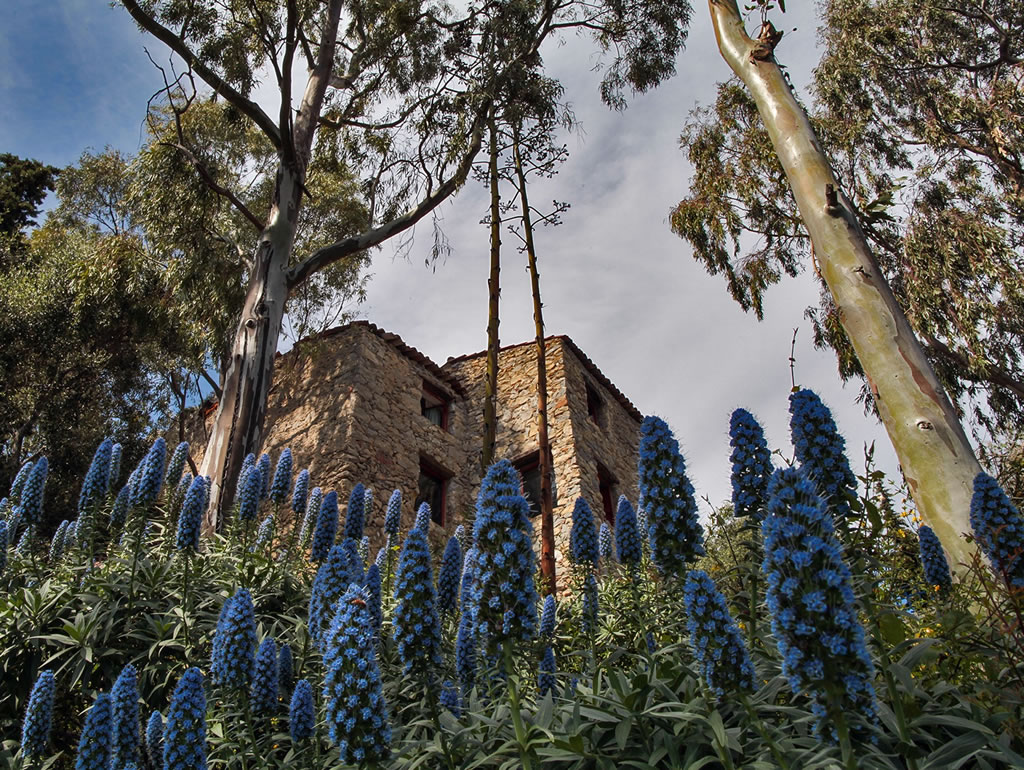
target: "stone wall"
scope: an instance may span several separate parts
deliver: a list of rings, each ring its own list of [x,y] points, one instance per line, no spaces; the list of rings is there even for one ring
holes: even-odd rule
[[[395,336],[364,322],[356,322],[299,343],[293,351],[278,357],[268,407],[263,450],[275,461],[283,447],[292,448],[296,471],[309,467],[313,486],[337,490],[343,515],[351,489],[359,481],[374,490],[374,505],[365,527],[374,549],[382,545],[385,506],[394,488],[403,494],[402,531],[411,527],[422,459],[448,475],[444,527],[431,526],[433,546],[440,549],[458,524],[472,517],[479,488],[486,358],[483,353],[451,359],[440,368]],[[640,414],[568,337],[551,337],[546,340],[549,433],[554,465],[556,568],[564,576],[573,508],[579,495],[587,500],[599,521],[604,516],[597,467],[601,464],[617,481],[617,491],[636,503],[636,462]],[[519,461],[538,451],[536,348],[532,342],[502,348],[499,357],[498,408],[496,459]],[[450,399],[447,431],[422,415],[420,403],[424,383]],[[596,419],[588,414],[588,384],[600,405]],[[195,462],[201,462],[202,439],[193,441]],[[539,539],[540,519],[534,518],[535,537]]]

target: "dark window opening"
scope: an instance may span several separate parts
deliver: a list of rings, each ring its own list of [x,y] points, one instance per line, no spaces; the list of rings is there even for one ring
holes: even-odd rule
[[[421,414],[431,422],[445,431],[449,431],[450,399],[445,394],[433,387],[425,381],[422,386],[421,403]]]
[[[618,496],[618,482],[611,474],[606,467],[599,463],[597,464],[598,473],[599,489],[602,501],[605,517],[610,526],[614,526],[615,520],[615,513]]]
[[[541,511],[541,478],[539,458],[539,451],[530,454],[513,463],[521,476],[521,492],[529,504],[531,517],[538,515]]]
[[[414,510],[418,510],[421,504],[425,502],[430,506],[432,522],[444,527],[445,522],[446,497],[448,484],[451,474],[421,456],[417,495],[414,505]]]
[[[585,384],[586,389],[587,407],[588,416],[599,426],[603,426],[603,401],[595,388],[588,381]]]

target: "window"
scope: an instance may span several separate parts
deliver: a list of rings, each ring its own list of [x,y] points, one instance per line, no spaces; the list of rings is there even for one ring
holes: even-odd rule
[[[529,504],[531,517],[538,515],[541,511],[541,479],[539,457],[539,450],[522,458],[514,463],[521,477],[521,492]]]
[[[618,496],[618,482],[611,474],[606,467],[599,463],[597,464],[599,488],[606,520],[608,521],[609,525],[614,526],[615,518],[615,513]]]
[[[451,474],[426,458],[421,457],[417,496],[414,505],[414,510],[418,510],[421,504],[425,502],[430,505],[432,521],[441,526],[445,525],[446,492]]]
[[[421,396],[421,414],[432,423],[447,432],[449,430],[450,398],[429,383],[424,380]]]
[[[597,425],[602,426],[604,417],[603,411],[604,407],[603,401],[595,387],[588,382],[585,383],[588,415]]]

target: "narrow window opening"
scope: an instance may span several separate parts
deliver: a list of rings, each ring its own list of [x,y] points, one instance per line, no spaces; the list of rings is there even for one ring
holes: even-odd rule
[[[605,516],[610,526],[614,526],[615,520],[615,508],[618,497],[618,482],[606,467],[599,463],[597,464],[599,489]]]
[[[541,513],[541,478],[539,456],[539,450],[529,454],[513,463],[521,476],[521,492],[529,504],[531,518]]]
[[[585,383],[586,392],[588,416],[598,425],[603,427],[604,421],[604,406],[602,398],[598,393],[595,387],[588,382]]]
[[[421,457],[418,484],[418,491],[414,505],[414,510],[418,510],[421,504],[425,502],[430,506],[432,521],[440,526],[445,526],[446,515],[447,489],[451,474],[426,458]]]

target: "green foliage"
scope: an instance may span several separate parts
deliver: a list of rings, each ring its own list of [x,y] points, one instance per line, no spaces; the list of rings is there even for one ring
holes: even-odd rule
[[[663,582],[647,557],[635,568],[606,564],[600,582],[598,628],[584,632],[578,586],[560,604],[556,631],[504,660],[482,660],[476,688],[462,694],[460,717],[438,708],[439,682],[454,677],[456,617],[445,618],[434,687],[405,676],[394,635],[394,604],[387,601],[380,635],[359,652],[376,656],[393,730],[389,767],[542,767],[561,768],[758,767],[827,768],[843,760],[839,749],[815,738],[816,716],[807,697],[790,695],[759,591],[760,535],[751,517],[734,518],[726,508],[711,518],[706,556],[700,561],[730,602],[756,671],[755,692],[718,698],[699,677],[689,643],[683,597],[678,581]],[[112,501],[108,496],[96,515],[95,565],[77,547],[51,565],[37,555],[11,553],[0,594],[0,676],[8,685],[0,694],[0,734],[15,736],[39,670],[53,670],[57,689],[51,761],[62,770],[71,766],[87,708],[130,663],[137,671],[142,714],[165,710],[179,678],[190,666],[208,670],[219,613],[226,599],[244,586],[252,594],[258,636],[291,646],[295,673],[319,693],[326,674],[320,653],[308,635],[307,611],[314,570],[301,552],[282,556],[293,535],[281,532],[256,553],[246,547],[251,532],[238,521],[224,534],[203,538],[200,552],[187,558],[175,550],[175,512],[165,508],[169,487],[154,508],[131,511],[122,537],[106,528]],[[1016,620],[1024,605],[978,561],[969,579],[940,594],[925,583],[917,557],[914,514],[906,511],[905,495],[873,467],[869,453],[844,544],[877,675],[880,723],[855,752],[856,767],[876,768],[1009,767],[1024,761],[1024,637]],[[207,761],[210,767],[284,767],[337,767],[339,750],[328,741],[322,698],[314,707],[314,734],[294,742],[289,735],[287,691],[254,723],[244,690],[222,688],[206,680]],[[537,663],[549,643],[558,663],[554,693],[538,694]],[[7,738],[0,748],[0,766],[17,766],[18,741]],[[353,594],[351,611],[362,612],[362,595]],[[384,580],[394,584],[391,559]]]

